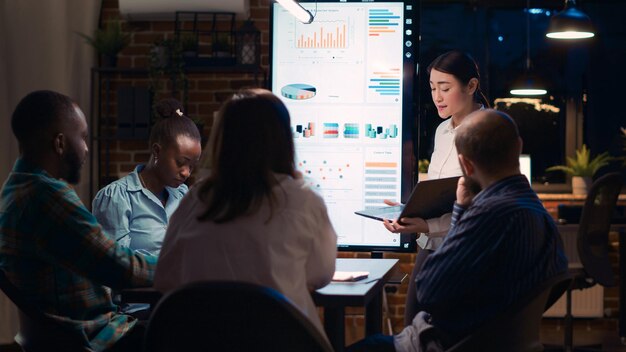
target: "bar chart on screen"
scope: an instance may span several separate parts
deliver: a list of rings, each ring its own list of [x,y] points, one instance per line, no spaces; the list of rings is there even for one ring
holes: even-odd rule
[[[294,47],[298,49],[348,49],[352,47],[357,39],[363,37],[363,33],[357,33],[356,23],[362,23],[365,17],[365,12],[363,8],[359,7],[352,8],[348,11],[344,10],[340,11],[332,7],[318,10],[315,21],[310,24],[303,24],[294,20],[293,43]]]
[[[401,92],[401,72],[399,68],[390,68],[390,69],[371,72],[368,88],[370,90],[370,94],[374,95],[399,97]]]
[[[322,24],[311,36],[311,32],[303,33],[305,31],[296,32],[296,48],[310,48],[337,49],[335,48],[343,49],[347,48],[347,26],[346,21],[341,20],[339,21],[329,21],[327,25]]]
[[[368,11],[368,35],[371,37],[384,37],[388,35],[392,35],[396,33],[402,17],[400,14],[400,10],[396,11],[386,8],[370,8]]]

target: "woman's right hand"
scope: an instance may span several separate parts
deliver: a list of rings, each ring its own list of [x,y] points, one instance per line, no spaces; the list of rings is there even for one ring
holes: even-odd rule
[[[427,222],[421,218],[401,218],[400,221],[387,219],[383,220],[383,224],[387,230],[393,233],[429,233],[429,228]]]
[[[428,233],[428,225],[424,219],[420,218],[401,218],[400,221],[388,219],[383,220],[383,224],[387,230],[393,233]],[[396,206],[401,205],[401,203],[386,199],[383,199],[384,203],[389,206]]]

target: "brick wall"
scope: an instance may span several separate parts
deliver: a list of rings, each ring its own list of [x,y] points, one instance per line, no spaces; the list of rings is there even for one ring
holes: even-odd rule
[[[239,71],[233,69],[222,72],[200,73],[195,72],[187,73],[188,83],[188,97],[186,114],[203,121],[205,126],[204,134],[209,135],[213,112],[217,110],[223,101],[234,92],[243,87],[257,87],[264,86],[269,60],[269,0],[250,0],[250,13],[255,25],[261,32],[261,70],[255,73]],[[125,86],[148,87],[150,83],[147,71],[150,58],[150,50],[155,41],[174,38],[174,21],[144,21],[126,24],[133,32],[131,43],[118,56],[117,67],[121,69],[138,69],[139,71],[126,71],[119,73],[100,74],[100,79],[101,103],[109,102],[101,108],[100,126],[102,130],[101,136],[115,136],[115,125],[117,109],[116,89]],[[122,141],[113,139],[109,145],[109,174],[115,178],[122,176],[132,170],[137,163],[145,162],[149,156],[147,140],[126,140]],[[120,16],[118,0],[103,0],[102,9],[101,24]],[[172,82],[164,78],[165,87],[155,99],[171,96]],[[105,175],[106,141],[101,141],[101,175]],[[234,28],[239,28],[243,22],[238,20]],[[182,101],[180,94],[175,96]],[[99,83],[93,82],[95,88]]]
[[[188,73],[189,90],[187,114],[205,120],[205,134],[208,135],[213,113],[228,96],[242,87],[263,85],[263,75],[258,75],[233,71],[221,73]],[[153,21],[151,22],[133,22],[128,25],[134,32],[131,44],[121,52],[118,58],[118,67],[144,69],[148,67],[151,44],[160,39],[174,37],[174,22]],[[115,140],[110,143],[110,159],[109,174],[115,177],[123,176],[134,168],[136,164],[146,162],[149,157],[147,140]],[[149,80],[146,74],[115,73],[110,76],[109,102],[108,106],[111,118],[99,121],[105,133],[115,134],[114,128],[108,128],[104,125],[114,125],[116,109],[116,89],[121,86],[148,86]],[[269,63],[269,14],[270,0],[250,0],[250,15],[255,25],[261,32],[261,66],[266,74]],[[397,292],[388,294],[390,314],[395,332],[401,331],[403,324],[404,304],[407,288],[406,282],[398,287]],[[347,311],[346,327],[348,342],[361,338],[364,324],[362,308]],[[102,18],[103,22],[119,16],[118,0],[103,0]],[[385,257],[400,259],[400,271],[410,274],[415,258],[415,254],[385,254]],[[359,253],[341,252],[340,257],[367,257],[370,253]],[[105,162],[104,147],[101,147],[101,174],[104,174]],[[171,91],[170,82],[163,91]],[[104,95],[105,82],[101,82]],[[235,27],[241,26],[241,21]]]

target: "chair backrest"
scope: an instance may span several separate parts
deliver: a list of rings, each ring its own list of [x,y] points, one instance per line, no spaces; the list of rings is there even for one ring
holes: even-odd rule
[[[308,318],[282,295],[273,289],[248,283],[216,281],[206,281],[186,285],[165,295],[157,305],[151,315],[145,337],[144,350],[152,352],[169,351],[295,351],[314,351],[319,352],[332,351],[332,348],[320,331],[310,322]]]
[[[615,286],[615,280],[608,254],[609,248],[609,234],[613,212],[622,186],[622,176],[618,173],[610,173],[596,180],[592,185],[589,191],[583,207],[577,238],[578,253],[582,264],[586,273],[597,282],[604,286]]]
[[[51,351],[66,351],[70,352],[79,351],[90,351],[85,339],[78,333],[66,328],[24,299],[24,295],[20,293],[19,289],[10,282],[4,270],[0,268],[0,288],[4,293],[17,307],[19,311],[20,331],[16,337],[16,341],[22,348],[26,352]]]
[[[446,350],[446,352],[473,351],[489,352],[494,351],[520,352],[543,351],[543,347],[540,340],[540,326],[543,312],[553,305],[569,286],[572,280],[571,274],[565,272],[545,280],[515,302],[503,312],[487,323]]]

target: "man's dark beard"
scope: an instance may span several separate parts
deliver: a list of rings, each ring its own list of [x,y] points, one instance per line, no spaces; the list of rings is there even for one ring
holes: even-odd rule
[[[465,182],[465,186],[471,193],[475,195],[479,193],[482,189],[481,185],[472,177],[467,175],[463,169],[462,167],[462,171],[464,178]]]
[[[65,179],[68,183],[72,184],[76,184],[80,181],[81,175],[81,170],[83,162],[79,156],[75,151],[70,151],[64,155],[64,161],[67,168],[67,173]]]

